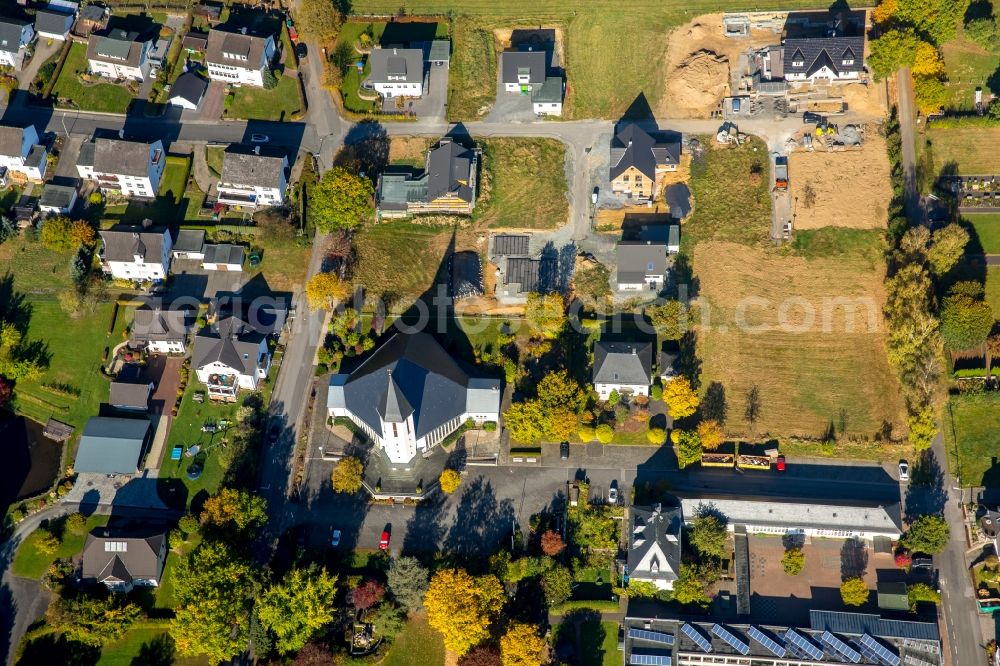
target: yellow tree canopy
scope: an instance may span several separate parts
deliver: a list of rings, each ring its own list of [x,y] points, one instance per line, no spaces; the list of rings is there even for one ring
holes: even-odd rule
[[[327,307],[331,307],[334,301],[341,301],[346,299],[350,292],[349,286],[335,275],[328,273],[317,273],[308,282],[306,286],[306,295],[311,309],[315,310]]]
[[[460,656],[488,638],[490,625],[498,615],[503,606],[504,592],[499,580],[493,575],[474,577],[462,569],[441,569],[431,579],[424,601],[430,626],[442,634],[445,647]]]
[[[503,666],[540,666],[546,662],[544,658],[545,642],[538,634],[534,626],[515,622],[510,625],[507,631],[501,638],[501,660]]]

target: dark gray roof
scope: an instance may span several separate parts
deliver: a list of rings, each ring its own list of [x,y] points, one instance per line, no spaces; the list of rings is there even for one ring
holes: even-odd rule
[[[287,164],[284,153],[276,149],[269,149],[257,146],[253,147],[235,144],[229,146],[224,153],[223,166],[219,181],[224,184],[273,188],[280,187],[282,175]]]
[[[423,437],[466,411],[469,377],[432,336],[423,332],[411,334],[397,332],[347,378],[344,393],[347,408],[377,433],[381,433],[381,421],[399,422],[412,414],[416,439]]]
[[[150,393],[150,386],[148,382],[118,381],[111,382],[109,404],[116,407],[123,407],[147,409]]]
[[[618,129],[611,142],[610,169],[610,179],[614,179],[632,166],[649,179],[655,179],[655,169],[658,164],[667,165],[678,165],[680,160],[681,146],[680,142],[668,142],[647,132],[634,123],[629,123]]]
[[[904,638],[928,641],[939,641],[940,636],[937,624],[933,622],[927,622],[884,619],[877,615],[871,614],[816,610],[810,610],[810,626],[812,630],[855,635],[868,634],[875,637],[890,638]]]
[[[494,247],[493,251],[494,255],[502,256],[517,255],[524,255],[528,254],[529,248],[529,235],[498,234],[494,236]]]
[[[651,380],[652,356],[652,342],[645,342],[596,341],[594,347],[594,358],[593,379],[594,383],[644,385],[648,385]]]
[[[396,48],[386,49],[376,48],[369,54],[370,74],[370,80],[377,83],[388,83],[390,76],[404,78],[394,78],[392,82],[422,82],[424,69],[424,54],[422,49],[410,49]]]
[[[205,231],[197,229],[179,229],[176,240],[173,244],[173,251],[178,252],[200,252],[204,249],[205,241]]]
[[[43,9],[39,9],[36,13],[35,20],[35,30],[38,32],[44,32],[52,34],[64,34],[71,28],[74,21],[74,15],[61,12]]]
[[[24,139],[24,128],[6,125],[0,126],[0,155],[23,157],[21,152]]]
[[[521,293],[539,292],[541,283],[541,259],[507,257],[507,268],[504,278],[505,284],[518,284]]]
[[[88,40],[87,55],[88,59],[127,65],[133,67],[139,67],[143,45],[151,40],[135,31],[128,31],[118,28],[105,31],[101,34],[92,34]]]
[[[104,257],[106,261],[133,262],[135,255],[140,255],[145,263],[161,262],[165,230],[158,230],[144,229],[140,227],[117,226],[110,229],[99,231],[105,246]]]
[[[132,474],[136,473],[143,448],[150,429],[150,422],[148,418],[131,419],[111,417],[91,417],[84,428],[74,464],[75,471],[108,474]]]
[[[171,88],[169,98],[181,98],[195,105],[199,104],[208,86],[208,82],[203,78],[192,72],[186,72],[179,76]]]
[[[203,263],[228,264],[235,264],[242,265],[244,258],[244,252],[245,250],[243,246],[228,244],[207,244],[204,248],[204,256]]]
[[[472,202],[474,193],[470,185],[474,177],[475,161],[475,152],[449,139],[442,139],[438,146],[430,151],[427,158],[426,169],[428,176],[427,193],[428,199],[432,201],[442,196],[453,193],[465,202]]]
[[[501,52],[500,59],[502,82],[507,83],[517,83],[519,72],[528,71],[530,84],[540,84],[545,81],[547,60],[547,56],[545,50],[527,51],[519,51],[513,50]]]
[[[75,185],[63,185],[49,182],[43,186],[42,193],[39,202],[40,206],[59,208],[61,209],[69,207],[77,193],[77,189]]]
[[[205,50],[207,46],[208,34],[192,30],[187,33],[182,40],[182,46],[187,49],[196,50]]]
[[[234,33],[218,29],[213,29],[209,31],[206,52],[206,62],[211,63],[216,63],[253,69],[258,67],[265,52],[270,36]],[[225,57],[226,53],[245,56],[246,59]]]
[[[783,57],[784,75],[795,74],[811,75],[825,65],[838,74],[864,71],[864,49],[865,37],[861,35],[852,37],[843,36],[802,39],[786,39],[783,45]],[[854,61],[850,64],[843,64],[844,59]],[[796,66],[796,62],[802,62],[802,65]]]
[[[80,14],[81,19],[95,22],[100,21],[104,18],[105,7],[98,4],[88,4],[81,9]]]
[[[159,557],[167,535],[157,528],[139,531],[110,528],[97,528],[87,537],[82,556],[82,578],[89,580],[119,582],[130,584],[134,579],[160,579],[163,563]]]
[[[216,326],[203,328],[195,338],[192,356],[192,364],[194,368],[201,368],[213,362],[220,362],[244,375],[254,375],[260,361],[258,357],[261,342],[265,336],[239,317],[231,316],[221,320]]]
[[[135,312],[131,333],[132,340],[151,341],[163,341],[183,339],[187,331],[188,313],[183,310],[165,310],[158,308],[139,308]]]
[[[162,151],[162,145],[159,140],[152,144],[144,142],[121,139],[95,138],[92,142],[83,144],[77,164],[88,166],[92,166],[96,172],[142,177],[148,176],[152,145],[159,144]],[[92,146],[89,150],[85,150],[88,146]]]
[[[664,275],[666,271],[666,244],[661,242],[641,241],[622,241],[617,245],[618,265],[618,282],[631,283],[641,282],[648,275]]]
[[[25,165],[27,166],[41,169],[42,165],[46,160],[47,152],[44,146],[35,143],[31,148],[25,159]]]
[[[682,522],[680,509],[676,507],[664,507],[657,505],[652,507],[635,506],[629,509],[630,522],[629,527],[629,547],[627,561],[629,571],[633,576],[645,579],[655,579],[670,581],[677,580],[681,556],[681,532]]]
[[[20,41],[22,29],[26,22],[16,19],[4,17],[0,17],[0,50],[13,53],[17,53],[21,45]]]
[[[562,102],[563,96],[563,81],[561,77],[554,77],[550,76],[545,78],[544,83],[538,88],[533,91],[531,96],[532,102],[545,103],[551,103]]]

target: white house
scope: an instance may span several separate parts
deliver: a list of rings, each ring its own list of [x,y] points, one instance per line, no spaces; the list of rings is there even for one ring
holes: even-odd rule
[[[561,77],[551,76],[545,78],[544,84],[533,88],[531,95],[533,112],[540,116],[561,116],[564,93],[564,82]]]
[[[51,3],[48,9],[40,9],[36,12],[34,29],[40,39],[65,40],[75,21],[75,12],[63,10],[53,10]]]
[[[209,397],[216,399],[235,399],[240,390],[257,390],[259,383],[267,377],[271,362],[271,355],[267,342],[268,335],[237,316],[230,316],[222,319],[213,326],[206,327],[195,337],[192,355],[192,364],[199,380],[206,385]]]
[[[228,244],[205,244],[201,267],[207,270],[237,272],[242,271],[245,250],[243,246]]]
[[[376,48],[371,52],[368,59],[370,74],[367,80],[376,92],[386,97],[421,97],[423,93],[425,66],[424,53],[422,49],[391,48],[387,49]]]
[[[206,91],[208,82],[200,76],[192,72],[185,72],[178,77],[170,89],[168,103],[188,110],[197,110]]]
[[[270,65],[276,51],[274,37],[247,34],[245,29],[241,32],[232,32],[216,29],[209,31],[206,53],[206,61],[209,77],[213,80],[218,80],[237,85],[246,85],[263,87],[263,73]]]
[[[218,202],[228,205],[252,209],[261,207],[278,206],[283,202],[286,190],[289,164],[284,152],[257,146],[251,147],[233,144],[229,146],[224,153],[222,171],[218,185]]]
[[[43,187],[42,192],[39,202],[39,210],[43,213],[49,214],[64,215],[69,214],[73,208],[78,198],[78,193],[76,185],[59,184],[54,182],[48,182]]]
[[[103,245],[99,255],[104,271],[114,278],[136,281],[156,281],[165,279],[169,271],[172,240],[168,230],[156,230],[137,227],[117,226],[110,229],[100,231]]]
[[[153,42],[151,38],[136,31],[127,31],[116,27],[100,33],[91,34],[88,40],[87,53],[89,71],[93,74],[115,79],[128,79],[143,82],[149,75],[151,66],[149,55]]]
[[[545,83],[547,68],[547,53],[543,50],[513,50],[501,52],[500,57],[501,78],[506,92],[528,94],[534,86],[541,86]]]
[[[662,287],[665,279],[666,265],[667,244],[662,242],[648,241],[621,241],[617,247],[618,262],[617,277],[617,284],[619,290],[634,291],[646,289],[655,291]]]
[[[130,345],[134,348],[144,348],[151,353],[176,354],[183,354],[186,349],[186,338],[189,326],[190,315],[184,310],[164,310],[159,307],[149,308],[136,309],[130,335]]]
[[[629,546],[627,558],[629,581],[650,582],[659,590],[669,590],[673,588],[674,581],[678,579],[681,556],[681,547],[682,521],[680,507],[665,507],[658,504],[650,507],[634,506],[629,508],[630,523]]]
[[[127,593],[138,587],[158,587],[167,553],[168,542],[166,534],[151,527],[145,530],[131,529],[124,531],[119,528],[99,528],[87,536],[82,557],[82,576],[84,580],[104,584],[111,592]]]
[[[39,136],[36,129],[32,124],[23,128],[5,125],[0,127],[0,166],[6,167],[10,174],[18,174],[23,178],[33,182],[40,182],[45,176],[47,165],[47,149],[39,143]]]
[[[0,17],[0,66],[8,66],[19,71],[24,63],[28,48],[35,36],[32,24],[13,18]]]
[[[593,384],[600,398],[606,401],[613,390],[620,395],[648,396],[652,375],[652,342],[624,342],[598,340],[594,345]]]
[[[426,333],[405,333],[398,331],[351,374],[334,374],[330,380],[327,408],[330,417],[347,417],[370,437],[392,463],[406,463],[439,443],[470,419],[477,423],[498,420],[502,393],[500,380],[470,377],[433,337]]]
[[[96,138],[81,146],[77,165],[78,173],[83,178],[97,181],[98,186],[104,191],[119,193],[125,196],[151,198],[156,197],[166,161],[166,154],[162,143],[159,139],[149,143],[119,139]]]
[[[865,38],[863,34],[856,36],[840,36],[797,39],[786,39],[782,44],[780,69],[785,80],[791,82],[832,83],[853,82],[862,78],[864,71],[864,58]],[[777,73],[772,52],[770,67],[773,76]]]

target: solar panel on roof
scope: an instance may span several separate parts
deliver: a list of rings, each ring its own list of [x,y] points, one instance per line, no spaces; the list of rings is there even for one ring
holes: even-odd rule
[[[628,632],[628,636],[632,638],[651,642],[660,643],[670,646],[674,645],[674,635],[637,628],[629,628]]]
[[[767,650],[779,657],[784,657],[786,652],[784,647],[775,640],[766,634],[758,628],[754,626],[750,626],[747,632],[748,636],[762,645]]]
[[[818,661],[823,659],[825,653],[820,649],[807,638],[790,628],[785,631],[785,638],[787,642],[811,658]]]
[[[667,655],[637,654],[634,653],[630,655],[629,664],[635,666],[671,666],[671,657]]]
[[[712,647],[710,641],[702,634],[700,630],[692,625],[686,623],[681,626],[681,631],[693,641],[703,651],[707,653],[712,652]]]
[[[825,631],[820,637],[821,641],[832,649],[840,654],[846,659],[854,663],[858,663],[861,658],[861,654],[856,651],[835,635],[828,631]]]
[[[860,644],[867,649],[881,662],[890,666],[898,666],[901,662],[899,656],[894,653],[881,643],[868,634],[864,634],[860,640]]]
[[[746,656],[749,652],[749,645],[720,624],[714,624],[712,628],[712,632],[741,654]]]

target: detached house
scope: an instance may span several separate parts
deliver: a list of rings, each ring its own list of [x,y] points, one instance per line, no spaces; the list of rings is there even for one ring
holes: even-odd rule
[[[113,28],[98,34],[91,34],[88,39],[87,54],[89,71],[94,74],[114,79],[128,79],[142,82],[149,76],[151,65],[149,56],[154,41],[149,37],[136,31],[129,31],[119,28]]]
[[[0,17],[0,66],[8,66],[19,71],[24,63],[28,47],[35,37],[35,33],[32,24],[13,18]]]
[[[222,171],[218,185],[218,203],[241,207],[254,208],[280,205],[284,200],[287,183],[289,164],[286,155],[281,151],[254,146],[230,145],[224,154]]]
[[[165,279],[169,270],[172,241],[169,231],[123,226],[117,226],[110,229],[100,231],[103,245],[99,253],[103,269],[114,278],[136,281],[156,281]]]
[[[465,147],[446,136],[427,154],[424,172],[415,177],[410,173],[384,173],[379,176],[376,191],[378,218],[403,217],[423,213],[471,214],[475,205],[479,151]]]
[[[376,92],[386,97],[421,97],[423,93],[425,66],[424,52],[422,49],[398,48],[385,49],[377,48],[369,54],[370,74],[368,81]]]
[[[620,395],[648,396],[652,377],[652,342],[643,342],[596,341],[594,347],[593,385],[601,400],[607,400],[613,390]]]
[[[219,399],[235,399],[240,389],[256,391],[260,381],[266,378],[270,367],[271,355],[267,342],[268,335],[237,316],[229,316],[218,321],[216,325],[205,328],[195,337],[192,356],[192,364],[200,381],[205,384],[210,398]]]
[[[35,29],[38,37],[42,39],[65,40],[75,21],[75,13],[51,9],[40,9],[36,12],[35,21]]]
[[[151,433],[151,421],[147,418],[91,417],[85,425],[74,463],[74,472],[116,475],[131,475],[137,473],[142,456],[149,442]]]
[[[130,346],[134,348],[143,348],[152,353],[183,354],[186,348],[186,338],[189,326],[189,316],[186,310],[165,310],[157,307],[136,309],[131,329]]]
[[[649,507],[634,506],[629,509],[630,519],[629,545],[627,563],[630,581],[651,582],[660,590],[671,590],[678,577],[681,558],[681,544],[682,520],[680,508],[668,508],[659,504]]]
[[[33,124],[26,127],[0,126],[0,167],[5,167],[10,174],[18,174],[19,177],[32,182],[40,182],[45,176],[47,165],[47,149],[39,143],[39,135]]]
[[[664,173],[676,170],[680,162],[681,146],[679,141],[667,141],[659,136],[655,137],[632,122],[618,128],[611,142],[610,155],[610,180],[613,191],[641,201],[649,201],[655,198],[659,190],[660,180]]]
[[[668,249],[668,243],[649,241],[621,241],[617,247],[617,284],[619,290],[628,291],[636,291],[644,289],[657,290],[664,285],[666,270],[666,257]]]
[[[95,180],[102,191],[119,193],[125,196],[151,198],[157,195],[161,177],[165,167],[166,155],[162,142],[158,139],[150,143],[120,139],[96,138],[81,146],[77,165],[78,173],[82,178]]]
[[[276,49],[274,37],[248,34],[244,28],[242,32],[231,32],[213,28],[209,33],[206,51],[206,61],[209,77],[213,80],[218,80],[237,85],[246,85],[263,87],[264,70],[268,68],[275,54]]]
[[[82,576],[85,581],[104,584],[112,592],[129,593],[135,587],[159,587],[168,548],[167,533],[157,528],[146,528],[142,530],[125,530],[113,528],[100,528],[87,535],[82,557]]]
[[[501,77],[505,92],[530,95],[534,114],[561,116],[564,91],[564,82],[561,76],[548,76],[548,68],[549,54],[544,50],[512,50],[502,52],[500,56]]]
[[[864,58],[865,38],[862,34],[857,36],[816,37],[805,39],[786,39],[782,45],[781,56],[781,65],[784,79],[789,82],[832,83],[858,81],[864,72]]]

